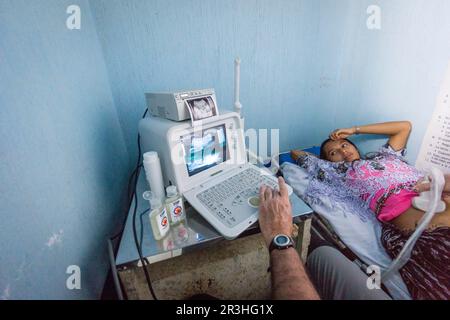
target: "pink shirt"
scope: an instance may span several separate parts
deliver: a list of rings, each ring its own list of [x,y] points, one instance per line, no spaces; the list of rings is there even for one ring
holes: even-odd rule
[[[395,152],[390,146],[386,145],[380,149],[380,151],[375,158],[368,160],[362,160],[354,162],[347,172],[345,179],[345,184],[350,188],[356,191],[375,213],[380,221],[389,221],[397,217],[411,207],[412,199],[418,195],[413,189],[416,184],[423,176],[417,169],[405,162],[403,156],[404,150]]]

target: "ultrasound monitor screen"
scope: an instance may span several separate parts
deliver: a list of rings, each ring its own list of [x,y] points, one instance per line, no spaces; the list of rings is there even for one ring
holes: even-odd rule
[[[185,162],[187,167],[188,175],[191,176],[222,163],[228,159],[225,125],[221,125],[182,136],[181,139],[184,147],[185,155]]]

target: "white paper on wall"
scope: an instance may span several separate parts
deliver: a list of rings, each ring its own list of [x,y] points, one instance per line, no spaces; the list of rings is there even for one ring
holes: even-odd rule
[[[416,163],[416,167],[419,169],[423,169],[430,168],[431,166],[440,168],[445,173],[450,173],[450,62],[446,74],[436,101],[436,106],[422,143]]]

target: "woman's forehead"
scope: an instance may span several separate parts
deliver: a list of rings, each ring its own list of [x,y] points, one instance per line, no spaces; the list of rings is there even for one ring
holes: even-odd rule
[[[340,139],[336,140],[332,140],[326,143],[324,148],[327,150],[332,150],[332,149],[340,146],[343,142],[347,142],[347,141],[343,139]]]

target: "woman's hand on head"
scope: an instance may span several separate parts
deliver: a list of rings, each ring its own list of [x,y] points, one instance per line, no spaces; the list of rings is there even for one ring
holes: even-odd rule
[[[352,127],[354,128],[349,128],[337,129],[335,130],[329,135],[330,139],[335,140],[341,139],[345,139],[352,135],[354,135],[356,132],[356,128]]]

